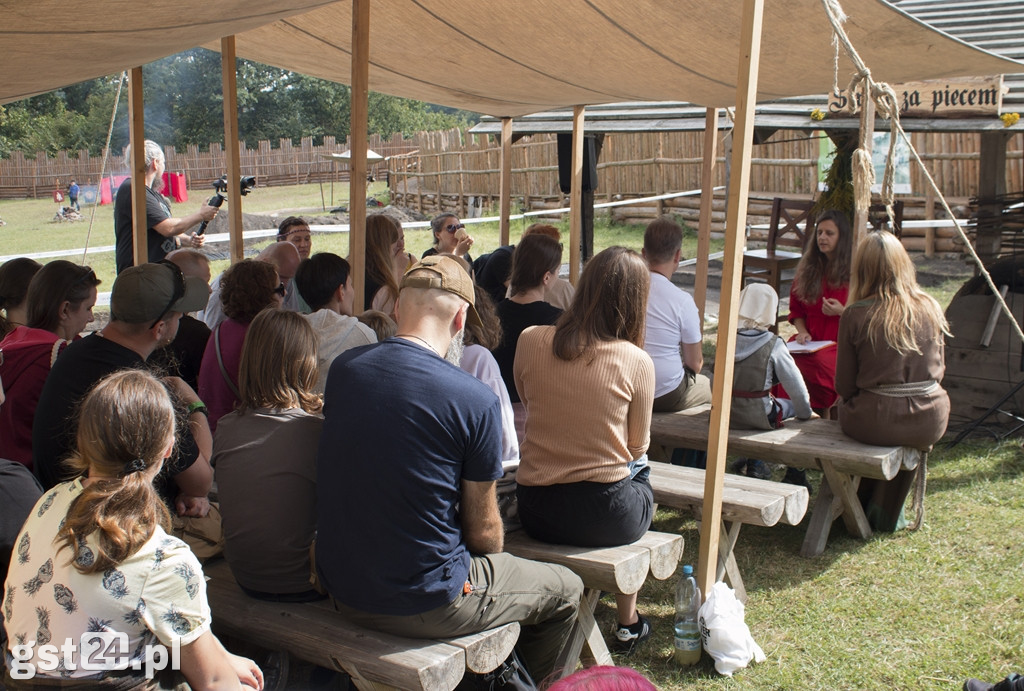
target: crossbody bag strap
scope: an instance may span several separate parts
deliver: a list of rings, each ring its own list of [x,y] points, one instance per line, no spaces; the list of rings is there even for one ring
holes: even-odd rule
[[[218,325],[214,331],[215,346],[215,350],[220,371],[225,382],[233,394],[236,396],[237,400],[241,400],[241,396],[237,387],[231,379],[225,367],[221,350],[219,334],[221,325]]]

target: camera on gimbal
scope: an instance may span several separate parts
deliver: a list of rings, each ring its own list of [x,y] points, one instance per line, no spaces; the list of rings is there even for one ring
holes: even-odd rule
[[[227,176],[226,174],[210,183],[215,190],[215,195],[207,202],[209,206],[217,207],[221,207],[226,198],[227,188]],[[256,184],[256,180],[254,176],[241,176],[239,182],[239,187],[241,196],[246,196]],[[200,227],[196,232],[197,235],[202,235],[210,222],[204,220]]]

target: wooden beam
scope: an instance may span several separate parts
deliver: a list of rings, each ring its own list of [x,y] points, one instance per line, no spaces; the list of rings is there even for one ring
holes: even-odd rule
[[[229,257],[232,264],[242,260],[244,247],[241,197],[239,183],[241,176],[237,111],[237,81],[235,37],[233,35],[221,38],[223,111],[225,154],[226,161],[229,246]]]
[[[575,286],[578,282],[581,266],[582,210],[582,178],[585,106],[574,106],[573,119],[571,165],[572,169],[570,199],[570,250],[569,254],[570,270],[570,282]]]
[[[715,359],[716,369],[713,385],[713,399],[709,430],[709,437],[702,520],[704,528],[700,536],[698,580],[702,593],[707,594],[716,577],[720,539],[722,495],[728,438],[737,323],[737,312],[746,212],[749,194],[751,156],[758,75],[764,0],[744,0],[737,84],[736,116],[727,213],[726,233],[717,346]]]
[[[142,66],[133,68],[129,72],[129,137],[131,157],[130,166],[132,183],[133,235],[133,264],[137,266],[148,262],[146,198],[146,180],[144,119],[143,106],[143,83]]]
[[[1010,134],[1002,131],[981,132],[980,138],[978,196],[982,200],[991,200],[1006,193],[1006,147]],[[997,258],[1001,250],[1001,233],[999,228],[990,224],[978,224],[983,226],[978,231],[975,242],[976,253],[986,266]],[[976,214],[980,220],[1001,214],[1001,204],[981,203]]]
[[[708,279],[708,262],[698,260],[708,257],[710,252],[710,237],[713,209],[714,185],[714,175],[717,152],[718,130],[718,108],[707,108],[706,115],[703,146],[703,157],[701,177],[701,194],[700,211],[698,227],[697,268],[695,280],[694,297],[699,312],[700,324],[704,324]]]
[[[512,154],[511,150],[512,138],[512,117],[503,117],[501,121],[501,157],[500,180],[500,222],[499,226],[500,238],[499,245],[510,245],[510,219]]]
[[[351,141],[349,213],[350,221],[349,244],[349,255],[352,261],[352,270],[354,293],[354,303],[360,312],[367,307],[366,302],[373,297],[364,295],[365,286],[366,212],[368,112],[368,84],[370,0],[352,0],[352,58],[350,136]]]

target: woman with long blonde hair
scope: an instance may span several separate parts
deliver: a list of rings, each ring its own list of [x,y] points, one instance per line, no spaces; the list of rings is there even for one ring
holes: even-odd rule
[[[871,232],[860,242],[853,268],[851,300],[842,317],[838,337],[836,387],[842,399],[839,408],[839,421],[844,434],[868,444],[928,449],[944,435],[950,410],[949,398],[940,384],[944,374],[944,336],[950,333],[940,305],[917,285],[914,266],[898,238],[887,231]],[[903,471],[890,482],[861,481],[861,498],[869,497],[869,519],[880,529],[894,529],[914,473]],[[880,507],[872,512],[870,503]]]
[[[374,214],[366,218],[366,258],[364,299],[369,301],[369,308],[383,312],[390,317],[395,318],[394,310],[399,291],[399,283],[406,270],[415,262],[415,258],[405,250],[404,231],[398,221],[384,214]],[[354,311],[358,313],[362,312],[362,305],[357,305]]]
[[[185,543],[169,535],[170,514],[151,484],[175,445],[175,411],[166,387],[149,373],[131,369],[113,373],[96,384],[83,401],[77,431],[77,454],[68,461],[80,474],[73,480],[58,485],[40,498],[21,531],[8,576],[2,611],[9,655],[35,666],[36,676],[23,685],[8,672],[5,681],[8,689],[63,688],[66,679],[90,688],[143,689],[154,688],[142,669],[148,646],[180,647],[180,670],[193,689],[263,688],[262,672],[252,661],[228,653],[210,630],[211,617],[201,565]],[[62,656],[56,669],[41,663],[40,648],[50,642],[79,641],[91,632],[125,637],[118,648],[131,664],[124,672],[97,672],[82,665],[78,656]]]
[[[243,347],[239,372],[241,400],[237,410],[223,417],[214,437],[213,456],[225,537],[225,556],[239,585],[253,597],[281,601],[305,601],[322,597],[311,587],[310,549],[316,529],[316,453],[323,421],[321,415],[322,401],[316,390],[318,381],[317,336],[304,316],[284,309],[266,309],[251,322]]]

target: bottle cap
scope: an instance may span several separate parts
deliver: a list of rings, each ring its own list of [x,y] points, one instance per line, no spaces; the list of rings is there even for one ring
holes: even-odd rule
[[[692,565],[684,565],[683,570],[683,574],[688,576],[693,574],[693,569]]]

